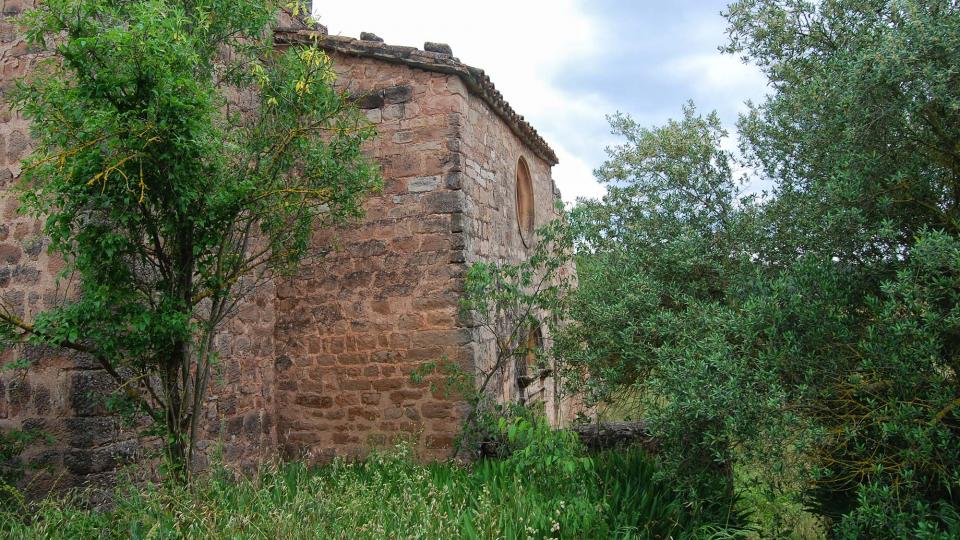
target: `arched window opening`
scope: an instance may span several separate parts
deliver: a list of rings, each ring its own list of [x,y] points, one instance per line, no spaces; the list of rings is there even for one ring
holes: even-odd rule
[[[534,202],[532,179],[527,161],[521,156],[518,161],[516,175],[516,188],[517,218],[521,238],[525,247],[530,247],[533,240],[535,225]]]
[[[519,391],[518,395],[521,405],[530,398],[544,390],[542,382],[553,372],[547,366],[543,355],[544,351],[544,344],[543,335],[539,325],[533,323],[527,330],[521,340],[515,360],[516,382]]]

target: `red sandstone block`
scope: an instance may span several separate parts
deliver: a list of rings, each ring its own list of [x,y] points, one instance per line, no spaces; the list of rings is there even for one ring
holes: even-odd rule
[[[357,378],[362,376],[362,372],[361,368],[357,367],[337,367],[335,371],[337,375],[343,378]]]
[[[396,349],[404,349],[408,348],[410,343],[410,339],[408,335],[403,333],[394,333],[389,336],[390,347]]]
[[[376,349],[377,345],[377,340],[375,335],[359,335],[355,337],[355,344],[358,351],[367,351],[371,350]]]
[[[406,379],[379,379],[373,381],[372,384],[373,388],[379,391],[397,390],[403,387]]]
[[[425,361],[440,361],[444,356],[442,347],[421,347],[405,351],[404,359],[408,361],[414,361],[418,362]]]
[[[355,436],[343,433],[333,433],[332,439],[335,444],[343,444],[360,443],[359,438]]]
[[[388,351],[380,350],[382,351],[377,351],[371,354],[371,361],[378,363],[393,363],[402,359],[402,355],[397,351]],[[388,339],[378,340],[378,345],[382,347],[388,347]],[[388,373],[383,372],[385,376]]]
[[[409,313],[401,316],[399,320],[398,328],[402,330],[418,330],[424,327],[424,319],[419,313]]]
[[[424,425],[420,422],[400,422],[399,427],[400,431],[403,431],[409,433],[416,433],[422,431]]]
[[[380,415],[377,409],[357,407],[353,407],[347,410],[348,420],[352,421],[361,418],[363,418],[369,421],[376,421]]]
[[[22,250],[19,246],[12,244],[0,244],[0,264],[11,265],[15,265],[20,261],[22,254]]]
[[[400,404],[406,402],[419,400],[423,397],[423,392],[416,390],[398,390],[390,393],[390,398],[393,403]]]
[[[427,311],[439,309],[447,309],[453,307],[457,307],[460,296],[454,291],[448,291],[439,294],[422,297],[414,298],[412,302],[412,308],[418,311]]]
[[[369,358],[367,353],[344,353],[337,356],[338,365],[359,365],[366,364]]]
[[[447,418],[451,416],[452,410],[452,404],[448,402],[428,402],[421,405],[421,412],[424,418],[436,419]]]
[[[456,312],[452,309],[441,310],[427,313],[426,318],[427,325],[433,327],[441,326],[444,327],[452,327],[456,322]]]
[[[331,354],[321,354],[314,357],[314,364],[318,366],[333,366],[336,362],[336,356]]]
[[[302,378],[297,381],[297,390],[304,393],[312,393],[319,394],[323,393],[325,389],[323,384],[320,382]]]
[[[406,236],[404,237],[396,238],[390,241],[389,247],[391,251],[406,253],[412,252],[416,250],[419,242],[417,238],[412,236]]]
[[[454,437],[447,435],[430,434],[426,438],[425,444],[428,449],[452,449],[455,441]]]
[[[383,315],[389,315],[391,311],[390,310],[390,302],[382,300],[380,301],[375,301],[371,302],[371,308],[375,313]]]
[[[340,407],[354,406],[359,404],[359,399],[357,394],[349,393],[351,394],[340,394],[335,397],[335,402],[339,408]]]
[[[453,347],[469,343],[471,337],[468,330],[452,329],[446,330],[424,330],[413,334],[411,338],[411,346],[416,347],[428,348],[433,347]]]
[[[397,372],[397,368],[394,366],[380,366],[381,375],[385,377],[393,376]]]
[[[419,154],[398,154],[396,155],[381,157],[381,164],[384,177],[391,179],[419,176],[422,168],[422,163]]]
[[[425,235],[420,237],[420,251],[422,252],[441,251],[449,249],[451,245],[450,238],[447,234],[433,234],[431,235]]]
[[[345,380],[340,383],[340,388],[344,390],[369,390],[371,387],[371,382],[368,380]]]
[[[337,354],[345,352],[345,341],[343,337],[335,337],[326,339],[326,348],[330,353]]]
[[[323,352],[324,341],[321,337],[311,336],[306,339],[307,347],[307,351],[311,354],[317,354]]]

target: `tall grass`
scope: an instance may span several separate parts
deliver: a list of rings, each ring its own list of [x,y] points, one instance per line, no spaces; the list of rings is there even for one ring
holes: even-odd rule
[[[210,473],[189,487],[165,485],[124,485],[118,489],[111,510],[88,510],[81,494],[40,502],[30,517],[9,514],[0,517],[0,538],[123,538],[142,539],[193,538],[228,539],[366,538],[483,539],[506,538],[663,538],[699,537],[694,520],[654,477],[655,468],[650,459],[639,450],[595,456],[592,467],[573,474],[531,478],[509,460],[482,461],[469,468],[450,464],[417,465],[407,447],[401,446],[388,453],[374,455],[359,463],[338,462],[314,469],[295,463],[265,470],[253,478],[234,479],[230,474]]]
[[[0,536],[7,538],[150,538],[258,539],[339,538],[505,539],[522,538],[679,538],[732,537],[738,530],[725,525],[702,523],[695,510],[683,504],[660,478],[652,460],[639,448],[588,456],[574,433],[553,430],[542,417],[526,414],[498,420],[497,425],[503,458],[478,461],[468,468],[451,463],[417,464],[409,444],[400,444],[388,453],[375,453],[362,462],[337,461],[315,469],[296,463],[266,469],[254,477],[236,479],[220,467],[188,486],[124,483],[117,490],[111,510],[90,510],[82,493],[41,502],[26,516],[21,513],[0,514]]]

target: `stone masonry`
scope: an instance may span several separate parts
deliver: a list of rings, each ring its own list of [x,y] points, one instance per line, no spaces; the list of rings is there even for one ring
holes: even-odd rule
[[[446,45],[427,43],[424,49],[390,46],[366,32],[361,40],[335,36],[285,17],[274,32],[278,49],[316,43],[332,57],[340,87],[354,97],[379,132],[367,151],[381,166],[386,188],[368,199],[362,222],[316,235],[316,244],[332,251],[321,261],[304,267],[297,277],[261,290],[242,307],[217,340],[224,361],[207,402],[203,449],[218,449],[227,463],[244,469],[278,457],[326,460],[335,455],[356,456],[403,435],[413,438],[423,459],[448,457],[463,418],[465,404],[444,394],[434,394],[428,382],[414,383],[409,375],[425,363],[448,359],[473,372],[493,363],[491,344],[457,315],[466,265],[478,260],[518,262],[530,253],[518,226],[516,179],[520,158],[526,162],[532,179],[534,220],[537,227],[556,217],[557,192],[550,173],[558,158],[534,129],[510,107],[483,72],[460,63]],[[32,427],[51,435],[52,444],[37,444],[24,455],[28,463],[50,466],[33,478],[35,490],[109,479],[118,464],[135,457],[139,443],[108,414],[99,395],[110,388],[109,378],[87,359],[59,351],[36,350],[31,369],[0,376],[0,429]],[[0,122],[0,295],[27,317],[63,299],[54,279],[63,263],[47,253],[38,222],[16,215],[16,201],[8,190],[20,173],[20,160],[30,152],[29,126],[19,115],[2,108]],[[34,65],[41,53],[28,48],[9,19],[27,7],[22,0],[4,0],[0,32],[1,93]],[[545,378],[535,392],[556,424],[567,420],[552,379]],[[504,375],[496,390],[500,400],[516,399],[515,381]]]

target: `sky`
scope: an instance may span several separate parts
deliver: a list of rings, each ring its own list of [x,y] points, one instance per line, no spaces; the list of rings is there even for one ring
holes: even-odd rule
[[[370,0],[355,2],[314,0],[314,15],[332,34],[358,37],[361,31],[374,32],[390,44],[422,47],[425,41],[448,43],[461,61],[483,69],[517,112],[526,117],[556,152],[560,161],[552,174],[567,204],[581,197],[600,197],[605,188],[594,179],[593,172],[606,158],[605,148],[621,142],[611,134],[606,116],[618,112],[628,113],[643,125],[651,127],[681,115],[683,103],[692,99],[702,112],[716,110],[731,134],[748,98],[758,102],[766,92],[766,81],[759,70],[717,50],[725,41],[726,24],[721,14],[728,0],[487,0],[483,2],[460,0]],[[724,143],[733,149],[735,139],[733,135]]]

